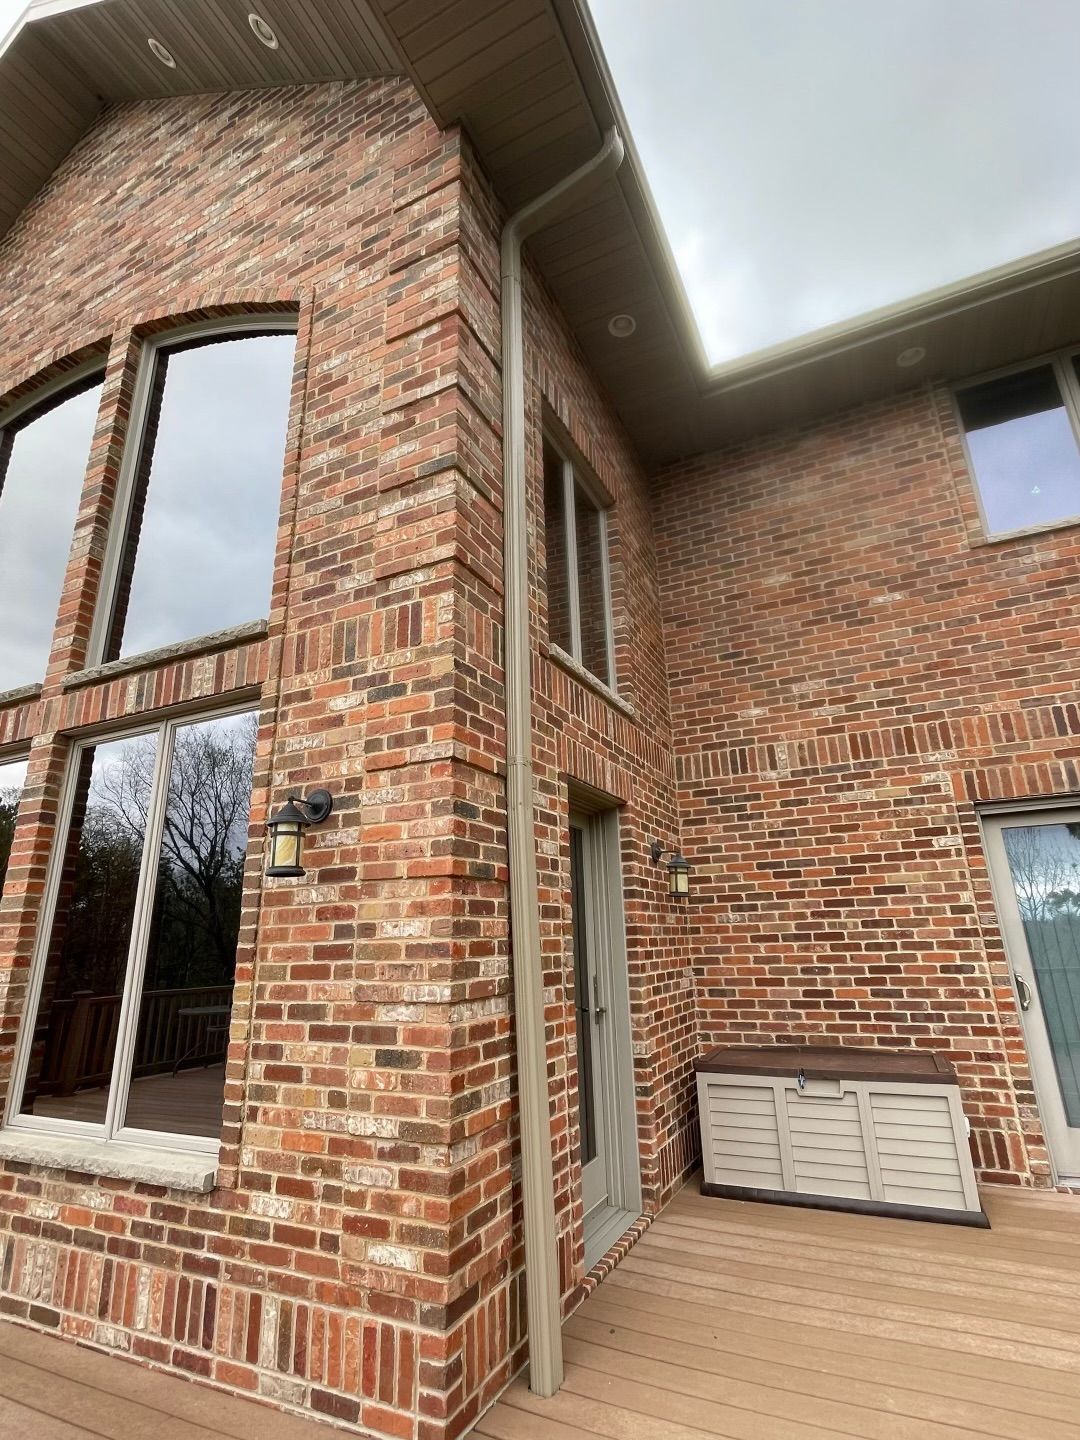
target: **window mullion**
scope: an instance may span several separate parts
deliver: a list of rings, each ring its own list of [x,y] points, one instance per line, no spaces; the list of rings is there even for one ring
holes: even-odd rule
[[[602,595],[604,632],[607,655],[607,673],[605,681],[612,689],[616,688],[615,677],[613,615],[611,589],[611,570],[609,549],[610,539],[607,509],[600,509],[598,513],[599,528]]]
[[[1054,358],[1054,369],[1062,395],[1064,405],[1071,424],[1078,451],[1080,451],[1080,386],[1070,354],[1060,354]]]
[[[570,461],[564,460],[562,469],[568,602],[570,615],[571,653],[574,660],[582,664],[582,643],[577,543],[575,488],[574,468]]]
[[[139,1005],[157,887],[157,874],[167,802],[175,723],[170,721],[158,731],[158,741],[138,884],[138,891],[123,988],[113,1069],[106,1119],[106,1136],[111,1139],[122,1128],[131,1082],[131,1072],[138,1029]]]

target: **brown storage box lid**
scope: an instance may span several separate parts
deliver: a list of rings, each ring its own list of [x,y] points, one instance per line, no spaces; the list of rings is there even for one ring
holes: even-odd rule
[[[725,1046],[716,1048],[697,1058],[695,1068],[698,1072],[795,1077],[801,1072],[806,1078],[936,1084],[956,1083],[955,1074],[950,1064],[940,1055],[920,1050],[894,1051],[867,1047],[795,1046],[778,1045],[761,1047]]]

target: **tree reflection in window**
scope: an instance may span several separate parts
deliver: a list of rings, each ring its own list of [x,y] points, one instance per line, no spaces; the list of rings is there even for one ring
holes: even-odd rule
[[[3,889],[12,847],[17,817],[26,771],[26,760],[0,762],[0,894]]]
[[[63,876],[53,925],[23,1110],[36,1114],[174,1134],[212,1136],[218,1133],[241,902],[256,731],[256,716],[246,713],[163,727],[148,735],[86,747],[81,755]],[[116,1065],[122,1013],[136,1017],[128,1099],[119,1113],[128,1074],[126,1056]],[[156,858],[147,864],[143,854],[145,836],[153,838]],[[112,1091],[117,1091],[117,1105],[107,1106]]]

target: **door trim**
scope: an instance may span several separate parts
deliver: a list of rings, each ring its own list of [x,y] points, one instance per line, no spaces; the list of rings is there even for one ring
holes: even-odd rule
[[[1027,816],[1048,815],[1055,811],[1080,812],[1080,796],[1042,797],[1033,801],[1014,800],[976,806],[988,881],[993,899],[995,915],[1009,972],[1009,984],[1016,1009],[1053,1182],[1076,1185],[1080,1177],[1061,1167],[1055,1148],[1054,1126],[1047,1122],[1055,1107],[1047,1101],[1046,1088],[1049,1081],[1041,1073],[1037,1058],[1044,1046],[1041,1039],[1033,1046],[1028,1012],[1022,1004],[1017,981],[1018,970],[1033,972],[1033,963],[1025,941],[1022,955],[1015,955],[1015,942],[1009,935],[1015,927],[1009,919],[1010,908],[1018,908],[1011,880],[1009,896],[1003,897],[997,873],[1003,863],[1008,870],[1008,862],[1001,836],[1002,822]],[[1043,1065],[1053,1070],[1053,1055],[1043,1057]],[[1040,1007],[1039,1024],[1046,1024]]]
[[[591,892],[585,897],[592,952],[606,1008],[607,1044],[600,1047],[602,1071],[595,1102],[603,1108],[603,1130],[609,1202],[592,1213],[583,1233],[585,1269],[590,1269],[641,1213],[642,1204],[633,1059],[631,1013],[619,833],[619,811],[613,806],[601,810],[590,791],[579,797],[571,785],[569,821],[582,825],[588,854],[586,870]]]

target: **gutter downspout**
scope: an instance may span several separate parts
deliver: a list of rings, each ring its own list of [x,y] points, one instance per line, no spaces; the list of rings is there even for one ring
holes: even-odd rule
[[[524,240],[568,210],[590,187],[617,170],[625,154],[619,131],[612,127],[597,155],[518,211],[506,222],[501,239],[502,373],[503,388],[504,647],[509,885],[522,1163],[525,1259],[531,1390],[541,1396],[553,1396],[563,1382],[560,1288],[556,1246],[550,1104],[548,1084],[534,805],[533,741],[528,559],[522,265]]]

